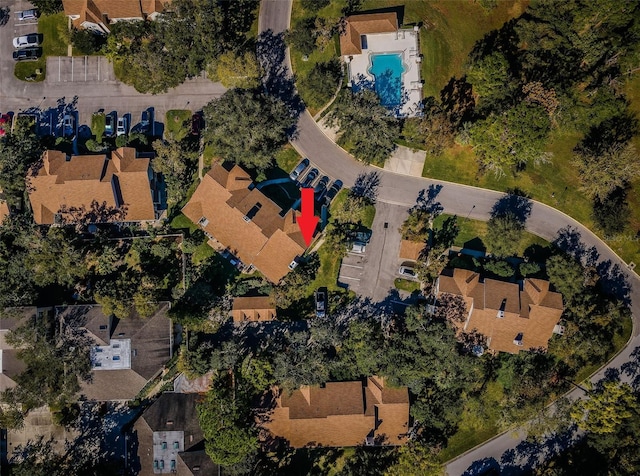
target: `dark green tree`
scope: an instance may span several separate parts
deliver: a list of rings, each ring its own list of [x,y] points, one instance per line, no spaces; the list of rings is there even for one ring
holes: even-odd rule
[[[524,231],[524,227],[521,221],[512,212],[507,212],[502,214],[494,216],[489,220],[486,237],[487,244],[493,255],[499,257],[507,257],[512,256],[518,251],[518,247]]]
[[[203,136],[205,142],[212,145],[217,156],[225,160],[229,160],[250,168],[266,169],[271,163],[275,153],[287,140],[289,134],[296,123],[296,119],[283,101],[254,90],[242,90],[234,89],[228,91],[221,97],[212,101],[203,108],[206,122],[206,127]]]
[[[395,148],[395,140],[399,131],[399,122],[394,118],[389,110],[380,104],[380,101],[376,93],[368,89],[362,89],[357,92],[343,91],[336,101],[334,107],[327,117],[327,125],[339,127],[339,134],[338,143],[349,151],[358,159],[364,162],[382,166]]]

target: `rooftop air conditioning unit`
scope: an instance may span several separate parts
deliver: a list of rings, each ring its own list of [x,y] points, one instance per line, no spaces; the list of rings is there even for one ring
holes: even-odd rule
[[[288,267],[290,270],[294,270],[298,265],[298,262],[294,259],[288,266]]]

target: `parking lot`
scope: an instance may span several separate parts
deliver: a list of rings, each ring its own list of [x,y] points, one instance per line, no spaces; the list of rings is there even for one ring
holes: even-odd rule
[[[48,83],[71,82],[102,82],[115,81],[115,77],[113,71],[113,67],[104,56],[89,56],[67,57],[54,56],[47,58],[47,76],[45,81]]]
[[[348,252],[346,256],[343,259],[339,273],[338,282],[339,286],[348,288],[358,294],[360,294],[361,284],[363,277],[366,261],[366,249],[364,253],[360,253]]]

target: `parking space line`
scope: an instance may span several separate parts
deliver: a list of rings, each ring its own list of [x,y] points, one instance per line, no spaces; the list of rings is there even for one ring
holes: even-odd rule
[[[86,83],[87,79],[87,56],[85,56],[84,59],[85,78],[84,80]]]
[[[356,278],[345,276],[339,276],[339,279],[348,279],[356,281],[360,281],[361,280],[360,278]]]
[[[72,57],[71,70],[71,80],[73,83],[74,79],[74,57]]]
[[[58,57],[59,61],[59,77],[58,81],[61,82],[61,57]]]
[[[363,266],[359,266],[355,265],[345,264],[343,262],[342,266],[355,268],[362,269],[363,269]]]

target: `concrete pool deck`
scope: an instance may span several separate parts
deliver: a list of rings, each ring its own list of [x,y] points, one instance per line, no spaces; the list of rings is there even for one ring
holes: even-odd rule
[[[420,79],[421,60],[418,39],[418,31],[402,29],[391,33],[370,33],[366,34],[367,49],[363,49],[363,54],[343,56],[349,67],[349,80],[355,82],[360,76],[372,82],[376,79],[369,73],[371,62],[370,56],[380,54],[401,54],[404,70],[402,78],[405,100],[399,111],[400,116],[415,116],[419,109],[419,105],[422,99],[422,85]]]

